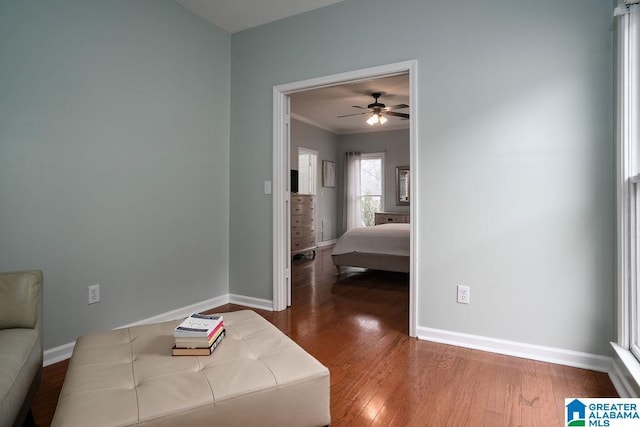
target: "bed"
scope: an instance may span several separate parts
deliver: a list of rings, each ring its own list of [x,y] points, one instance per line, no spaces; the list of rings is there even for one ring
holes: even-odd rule
[[[393,223],[357,228],[348,231],[339,238],[332,252],[332,261],[340,275],[342,266],[360,267],[370,269],[408,273],[410,269],[410,223]]]

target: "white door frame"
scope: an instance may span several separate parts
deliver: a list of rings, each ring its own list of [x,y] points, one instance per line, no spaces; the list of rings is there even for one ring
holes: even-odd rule
[[[289,179],[290,159],[289,128],[290,124],[288,95],[297,92],[324,87],[334,86],[350,82],[369,80],[390,75],[405,73],[409,73],[410,109],[410,170],[411,176],[410,201],[411,226],[409,310],[409,335],[416,337],[417,321],[417,290],[418,277],[417,263],[420,245],[417,239],[419,223],[418,209],[419,205],[419,186],[417,162],[417,128],[416,123],[418,115],[417,76],[417,60],[410,60],[402,62],[390,64],[321,77],[277,86],[273,87],[273,311],[280,311],[287,308],[290,291],[290,243],[289,210],[290,186]]]

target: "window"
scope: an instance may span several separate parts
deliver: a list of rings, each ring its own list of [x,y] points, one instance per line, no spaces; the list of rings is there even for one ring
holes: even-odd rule
[[[622,346],[631,351],[640,360],[640,346],[639,285],[638,281],[640,265],[638,261],[640,213],[640,121],[638,115],[640,108],[640,69],[637,62],[640,57],[640,44],[637,39],[637,33],[640,26],[640,5],[628,5],[616,8],[616,13],[620,12],[617,22],[618,32],[618,83],[617,140],[620,155],[618,161],[618,206],[619,218],[618,239],[621,245],[618,267],[621,279],[619,308],[621,328],[618,339]]]
[[[640,300],[640,292],[638,280],[640,267],[638,260],[638,250],[640,243],[640,175],[636,175],[629,180],[630,186],[629,203],[628,208],[630,213],[631,223],[629,230],[629,240],[627,248],[630,266],[629,277],[627,278],[630,288],[630,316],[628,320],[630,324],[630,349],[636,358],[640,360],[640,318],[639,314]]]
[[[380,212],[383,210],[384,190],[384,153],[367,153],[361,155],[360,168],[360,198],[361,218],[364,226],[371,226],[375,224],[374,220],[375,212]]]
[[[640,5],[636,4],[619,5],[615,10],[618,36],[617,41],[617,92],[616,135],[618,151],[617,168],[617,231],[618,319],[618,332],[617,343],[613,347],[620,362],[615,362],[618,369],[622,370],[618,363],[622,363],[628,374],[623,375],[634,379],[636,386],[640,385],[640,310],[640,251],[640,76],[640,41],[637,35],[640,30]]]
[[[299,194],[316,194],[317,168],[317,152],[315,151],[299,147],[298,152],[299,186],[298,190]]]

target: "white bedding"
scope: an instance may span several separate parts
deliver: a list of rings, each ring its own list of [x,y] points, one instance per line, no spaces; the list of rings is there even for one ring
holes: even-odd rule
[[[406,223],[395,223],[391,224],[384,224],[368,227],[356,228],[348,231],[340,237],[334,248],[332,255],[338,255],[355,252],[406,256],[410,256],[410,224]]]

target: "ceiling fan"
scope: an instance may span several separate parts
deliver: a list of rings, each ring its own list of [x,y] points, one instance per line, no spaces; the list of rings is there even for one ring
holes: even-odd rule
[[[400,113],[392,110],[409,108],[409,105],[403,104],[399,104],[388,107],[384,104],[378,101],[382,94],[377,92],[370,95],[374,98],[374,103],[368,104],[366,108],[361,106],[351,106],[355,108],[368,110],[364,112],[337,116],[339,118],[357,115],[370,114],[372,115],[367,121],[368,124],[373,125],[377,123],[384,124],[387,120],[384,115],[398,117],[402,119],[409,119],[409,113]]]

